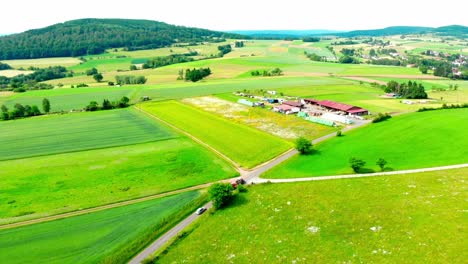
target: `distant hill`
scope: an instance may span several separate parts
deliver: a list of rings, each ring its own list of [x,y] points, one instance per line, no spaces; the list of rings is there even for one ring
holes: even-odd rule
[[[335,34],[336,35],[342,37],[372,36],[373,37],[385,36],[405,34],[412,34],[433,33],[439,35],[468,36],[468,27],[457,25],[451,25],[453,26],[448,26],[436,28],[428,27],[399,26],[383,28],[384,29],[366,30],[358,30],[341,33]]]
[[[297,38],[306,36],[319,35],[333,35],[337,33],[343,32],[344,31],[329,30],[325,30],[319,29],[317,30],[241,30],[229,31],[227,32],[232,33],[239,34],[249,36],[255,38]]]
[[[22,33],[9,35],[0,37],[0,59],[19,59],[78,56],[101,53],[110,48],[126,47],[130,50],[144,49],[164,47],[176,43],[200,42],[204,41],[213,42],[220,41],[224,38],[243,38],[237,34],[212,31],[204,29],[186,27],[170,25],[162,22],[143,20],[117,19],[79,19],[53,25],[45,28],[30,30]]]

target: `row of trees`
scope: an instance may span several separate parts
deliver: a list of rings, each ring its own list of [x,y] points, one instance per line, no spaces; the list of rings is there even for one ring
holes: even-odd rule
[[[93,76],[93,77],[97,82],[101,82],[103,80],[103,76],[97,69],[93,67],[92,69],[89,69],[85,72],[87,76]]]
[[[384,89],[386,93],[394,93],[398,95],[403,98],[410,99],[427,99],[428,97],[424,87],[421,83],[416,83],[416,81],[412,82],[413,81],[408,81],[408,83],[399,83],[395,81],[390,81]]]
[[[320,56],[314,53],[307,53],[305,50],[304,53],[310,60],[315,61],[319,61],[326,62],[327,60],[328,59],[324,56]]]
[[[145,63],[142,65],[143,69],[154,68],[162,67],[165,66],[178,63],[190,62],[194,60],[194,59],[189,56],[194,56],[198,54],[196,51],[194,55],[177,54],[173,54],[168,56],[163,56],[154,58],[149,60]]]
[[[73,76],[73,72],[68,72],[66,68],[62,66],[52,66],[54,67],[42,68],[44,69],[34,68],[36,70],[32,73],[27,75],[22,74],[14,77],[9,78],[4,76],[0,76],[0,89],[12,88],[10,89],[21,88],[16,91],[21,91],[37,89],[51,89],[54,87],[52,85],[44,84],[39,82]]]
[[[88,111],[109,110],[119,108],[125,108],[129,106],[130,99],[128,97],[124,96],[118,101],[111,101],[105,98],[100,106],[97,101],[91,101],[85,108],[86,111]]]
[[[362,168],[366,165],[366,162],[363,160],[355,157],[351,157],[349,160],[350,167],[352,168],[355,173],[361,172]],[[380,168],[382,172],[383,171],[385,170],[385,166],[389,163],[385,160],[386,159],[380,158],[376,161],[376,166],[377,164]]]
[[[12,67],[10,65],[0,62],[0,70],[5,70],[12,69]]]
[[[232,51],[231,45],[229,44],[225,45],[218,46],[218,50],[221,52],[219,53],[220,57],[221,57],[228,53]]]
[[[283,71],[279,68],[275,68],[272,70],[265,70],[261,71],[257,70],[251,72],[251,75],[254,76],[262,76],[266,77],[275,76],[279,76],[283,75]]]
[[[210,68],[208,67],[206,68],[192,69],[187,69],[185,72],[185,77],[181,78],[187,81],[197,82],[198,81],[208,76],[212,73]],[[183,70],[181,71],[179,71],[179,78],[177,79],[180,79],[184,74]]]
[[[117,75],[119,76],[115,76],[116,82],[118,85],[131,84],[145,84],[147,80],[144,76],[140,76],[124,75]]]
[[[13,119],[29,117],[41,115],[42,114],[37,105],[23,105],[19,103],[16,103],[13,108],[13,109],[10,110],[7,106],[3,105],[1,105],[0,110],[1,111],[0,116],[0,120],[13,120]],[[42,106],[44,113],[49,113],[50,111],[50,101],[46,98],[44,98],[42,102]]]

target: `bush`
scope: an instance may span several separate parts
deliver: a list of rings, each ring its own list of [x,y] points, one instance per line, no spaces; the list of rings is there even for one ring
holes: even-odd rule
[[[366,162],[364,160],[353,157],[349,160],[350,165],[354,172],[359,172],[359,170],[365,166]]]
[[[337,137],[341,137],[342,135],[342,131],[337,131],[336,134]]]
[[[372,121],[372,123],[376,123],[384,121],[391,118],[391,117],[392,116],[387,113],[384,114],[380,113],[379,113],[377,117],[375,117]]]
[[[87,84],[81,83],[77,85],[76,84],[76,88],[89,87]]]
[[[303,137],[298,137],[300,138],[296,139],[296,148],[299,152],[300,154],[304,155],[310,153],[312,149],[312,143],[307,139]]]
[[[13,92],[17,93],[21,93],[26,92],[26,89],[22,87],[18,88],[13,89]]]
[[[244,193],[248,191],[248,190],[244,185],[240,184],[237,186],[237,188],[239,193]]]

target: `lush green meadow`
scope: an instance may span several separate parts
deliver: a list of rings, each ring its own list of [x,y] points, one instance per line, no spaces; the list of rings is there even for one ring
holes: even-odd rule
[[[0,262],[7,263],[41,262],[46,263],[123,263],[144,246],[155,238],[168,225],[192,210],[200,203],[200,193],[192,191],[172,196],[84,215],[12,229],[0,230]]]
[[[122,109],[118,110],[69,114],[65,115],[54,115],[18,120],[0,122],[0,160],[4,160],[59,153],[133,144],[174,138],[178,136],[165,126],[156,122],[150,118],[134,109]]]
[[[111,203],[165,192],[237,176],[238,174],[228,163],[194,142],[186,138],[175,139],[127,146],[45,156],[0,162],[0,180],[2,184],[2,191],[0,195],[0,223],[13,222],[92,207]]]
[[[272,169],[262,176],[266,178],[288,178],[324,175],[347,174],[353,173],[348,162],[351,157],[361,158],[367,162],[364,171],[379,171],[378,166],[375,164],[378,158],[383,158],[388,161],[387,167],[396,170],[441,166],[468,162],[468,141],[465,136],[468,128],[468,109],[451,109],[408,114],[395,117],[387,121],[369,125],[363,128],[347,133],[342,137],[336,137],[316,146],[316,152],[306,156],[297,156]]]
[[[187,231],[188,235],[178,241],[158,259],[156,263],[339,263],[462,263],[466,261],[466,213],[465,206],[467,197],[466,186],[468,169],[463,169],[414,174],[367,178],[281,184],[263,184],[250,187],[248,192],[237,197],[230,207],[205,216]]]
[[[238,124],[232,123],[227,120],[178,102],[174,101],[169,101],[165,102],[140,104],[140,108],[164,120],[194,136],[222,153],[240,165],[247,168],[251,168],[276,156],[289,149],[293,145],[288,142],[252,128]]]

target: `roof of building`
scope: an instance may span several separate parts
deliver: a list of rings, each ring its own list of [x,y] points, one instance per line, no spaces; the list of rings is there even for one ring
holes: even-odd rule
[[[359,113],[368,112],[368,110],[357,107],[353,108],[355,109],[351,109],[346,112],[350,113]]]
[[[336,102],[327,100],[319,101],[321,100],[311,99],[303,99],[307,102],[312,102],[325,107],[350,113],[355,113],[368,112],[368,110],[359,107],[341,103]]]
[[[301,107],[304,105],[300,102],[296,101],[285,101],[281,104],[286,105],[287,105],[295,107]]]
[[[318,104],[322,101],[314,99],[310,98],[306,99],[304,99],[305,102]]]
[[[293,109],[295,107],[288,105],[283,104],[281,105],[275,106],[274,108],[285,111]]]

